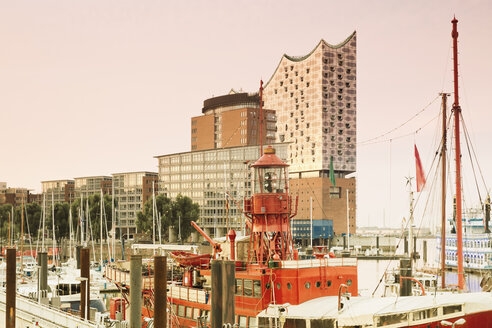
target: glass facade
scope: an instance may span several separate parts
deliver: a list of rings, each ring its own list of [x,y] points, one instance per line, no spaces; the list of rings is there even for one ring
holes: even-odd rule
[[[131,172],[127,173],[119,173],[113,174],[114,195],[117,205],[116,212],[117,210],[116,216],[118,220],[118,226],[122,229],[122,233],[128,237],[131,237],[136,231],[136,224],[137,212],[142,211],[143,209],[143,185],[144,177],[157,177],[157,173],[151,172]]]
[[[260,146],[246,146],[175,154],[158,156],[159,174],[159,193],[164,194],[171,198],[175,198],[179,193],[190,198],[200,206],[200,217],[199,226],[206,228],[226,228],[228,218],[230,227],[236,229],[244,229],[244,217],[239,207],[242,207],[242,198],[251,196],[252,186],[250,165],[254,163],[260,156]],[[287,159],[287,144],[273,144],[277,156],[284,161]],[[226,203],[226,193],[228,196],[228,207]]]

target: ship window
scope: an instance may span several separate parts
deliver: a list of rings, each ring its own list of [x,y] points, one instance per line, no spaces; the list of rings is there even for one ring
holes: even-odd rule
[[[415,321],[422,320],[434,317],[438,316],[437,315],[437,308],[431,308],[433,309],[428,309],[420,311],[413,312],[413,320]]]
[[[406,321],[407,321],[407,313],[403,313],[401,314],[397,314],[385,316],[377,317],[376,319],[377,323],[377,327],[385,326],[400,323]]]
[[[251,297],[252,295],[252,280],[248,279],[244,279],[243,284],[243,288],[244,296],[248,296]]]
[[[328,280],[327,283],[327,287],[330,287],[332,284],[331,280]]]
[[[292,287],[290,282],[288,282],[287,285],[287,289],[289,289],[289,291]]]
[[[320,280],[319,282],[318,280],[315,284],[317,288],[320,288],[321,284]]]
[[[276,285],[277,289],[281,290],[279,289],[281,289],[281,284],[278,282]]]
[[[200,309],[198,308],[194,308],[193,311],[193,319],[198,319],[198,318],[200,315]]]
[[[266,283],[265,286],[266,289],[270,289],[271,288],[271,284],[270,283]]]
[[[253,283],[253,287],[254,297],[259,298],[261,298],[261,281],[259,280],[254,280]]]
[[[243,280],[241,279],[236,279],[235,294],[236,295],[240,295],[240,297],[243,293]]]
[[[305,284],[305,288],[308,289],[310,289],[311,284],[309,283],[311,282],[306,282]]]
[[[193,307],[192,309],[192,307],[186,307],[186,318],[192,318]]]
[[[185,316],[185,306],[182,305],[178,305],[178,316],[183,317]]]
[[[239,316],[239,322],[238,320],[239,327],[243,327],[245,328],[247,323],[247,317],[245,316]]]
[[[352,280],[348,279],[350,280],[347,280],[347,286],[351,286],[352,284]]]
[[[463,311],[462,310],[462,305],[453,305],[451,306],[447,306],[443,307],[443,315],[450,314]]]
[[[258,319],[255,317],[249,317],[249,325],[247,325],[251,328],[258,328]]]
[[[173,303],[172,306],[172,310],[174,315],[176,315],[177,311],[177,304]]]

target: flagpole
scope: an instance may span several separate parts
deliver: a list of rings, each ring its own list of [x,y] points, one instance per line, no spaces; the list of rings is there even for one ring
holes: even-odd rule
[[[310,243],[311,249],[313,245],[313,224],[312,209],[313,211],[312,202],[312,197],[310,197],[310,224],[311,228]]]
[[[346,191],[347,201],[347,235],[347,249],[350,253],[350,240],[349,223],[349,190],[348,187]]]

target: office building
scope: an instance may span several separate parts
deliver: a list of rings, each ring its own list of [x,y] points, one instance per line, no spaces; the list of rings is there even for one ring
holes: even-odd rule
[[[112,194],[111,187],[112,189],[112,177],[108,176],[92,176],[88,177],[80,177],[74,179],[75,187],[75,198],[83,198],[85,199],[94,194],[100,194],[102,189],[103,194]]]
[[[41,182],[42,186],[42,193],[46,200],[46,202],[54,201],[54,203],[65,203],[63,202],[69,203],[73,202],[75,198],[74,185],[75,187],[74,180],[62,179],[64,180],[55,180],[43,181]]]
[[[222,148],[165,155],[154,157],[158,160],[159,172],[159,192],[171,198],[175,198],[179,193],[190,198],[200,206],[200,220],[199,224],[210,236],[222,236],[227,232],[227,226],[243,232],[245,228],[244,218],[239,206],[242,206],[242,198],[251,196],[251,170],[249,165],[255,162],[260,156],[260,146],[241,146],[239,147]],[[287,144],[273,144],[277,156],[285,161],[287,155]],[[226,206],[226,195],[228,196],[229,207]]]
[[[158,174],[154,172],[141,171],[137,172],[116,173],[112,174],[113,183],[114,187],[113,194],[115,198],[117,206],[116,211],[117,211],[116,216],[118,220],[117,226],[120,228],[125,238],[132,238],[136,232],[136,225],[137,213],[143,210],[143,206],[146,200],[152,196],[152,188],[151,190],[152,181],[157,182],[158,180]],[[156,195],[158,191],[157,186],[155,189]]]

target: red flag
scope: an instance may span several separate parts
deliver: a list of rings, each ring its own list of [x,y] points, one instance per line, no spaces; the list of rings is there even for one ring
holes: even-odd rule
[[[417,188],[417,192],[420,192],[423,188],[426,182],[425,177],[425,176],[422,165],[417,147],[414,144],[414,148],[416,163],[416,174]]]

